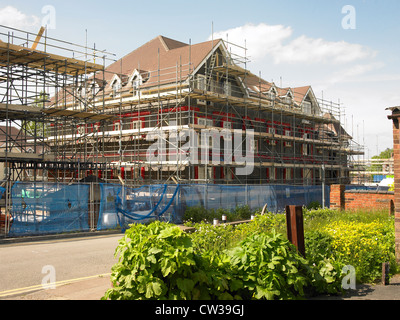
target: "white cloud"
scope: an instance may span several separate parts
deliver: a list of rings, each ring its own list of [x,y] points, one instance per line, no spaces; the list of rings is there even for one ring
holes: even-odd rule
[[[16,8],[11,6],[7,6],[0,9],[0,24],[5,26],[17,28],[22,29],[26,28],[35,27],[39,25],[40,21],[39,17],[33,15],[29,16],[23,13]]]
[[[382,62],[372,62],[365,64],[358,64],[344,68],[341,70],[333,73],[326,82],[330,85],[341,82],[362,82],[371,81],[371,78],[366,78],[365,75],[372,72],[381,69],[386,65]],[[372,81],[377,81],[374,78]]]
[[[246,41],[246,46],[248,50],[248,54],[253,59],[259,59],[265,57],[270,52],[278,50],[284,40],[290,37],[293,31],[290,27],[286,27],[282,25],[277,25],[271,26],[262,23],[258,25],[249,24],[224,31],[214,33],[214,39],[220,38],[241,46],[244,46],[244,41]],[[232,50],[239,54],[244,55],[243,50],[238,49],[233,45]],[[211,36],[209,38],[211,41]]]
[[[249,54],[253,61],[270,56],[275,64],[286,63],[334,63],[339,64],[353,62],[362,59],[375,57],[376,53],[367,47],[357,44],[353,44],[343,41],[328,41],[321,38],[315,39],[303,35],[292,40],[293,31],[291,27],[286,27],[282,25],[275,25],[273,26],[262,23],[257,25],[249,24],[224,31],[214,33],[214,38],[221,38],[226,40],[228,33],[228,41],[234,43],[243,44],[245,38]],[[232,50],[239,54],[233,46]]]

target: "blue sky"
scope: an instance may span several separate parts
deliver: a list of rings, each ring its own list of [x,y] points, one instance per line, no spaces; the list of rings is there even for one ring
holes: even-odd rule
[[[391,123],[387,119],[386,107],[400,105],[400,45],[400,25],[397,18],[400,12],[400,0],[296,0],[264,1],[254,0],[238,1],[234,0],[172,1],[115,1],[41,1],[13,0],[12,2],[0,1],[0,24],[6,24],[36,33],[45,15],[41,10],[48,4],[55,9],[56,29],[47,31],[49,36],[81,44],[85,43],[87,28],[89,45],[96,43],[96,47],[113,52],[119,58],[160,34],[180,41],[196,43],[210,39],[212,22],[216,36],[225,37],[228,32],[230,41],[243,45],[245,41],[252,61],[248,66],[253,73],[261,72],[264,79],[286,86],[312,85],[317,96],[343,104],[346,116],[346,129],[368,147],[367,155],[372,156],[392,145]],[[349,16],[341,11],[346,4],[354,7],[355,29],[343,29],[342,20]]]

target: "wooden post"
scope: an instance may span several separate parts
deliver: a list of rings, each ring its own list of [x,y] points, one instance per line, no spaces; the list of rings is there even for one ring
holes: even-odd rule
[[[297,249],[299,253],[304,257],[306,256],[305,253],[304,229],[303,212],[301,206],[286,206],[286,213],[287,231],[287,235],[288,239]]]
[[[382,264],[382,285],[386,286],[390,284],[390,280],[389,276],[390,270],[390,263],[386,263],[388,262]]]

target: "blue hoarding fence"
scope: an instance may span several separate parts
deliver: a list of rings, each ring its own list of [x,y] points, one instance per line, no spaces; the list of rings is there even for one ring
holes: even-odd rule
[[[36,235],[70,232],[87,231],[92,229],[91,218],[96,217],[95,230],[108,230],[118,228],[123,230],[133,223],[144,223],[155,220],[167,221],[173,223],[181,223],[186,209],[192,207],[201,206],[209,210],[222,208],[232,210],[239,206],[247,206],[252,210],[262,209],[266,203],[269,211],[277,213],[285,211],[285,205],[293,205],[306,206],[314,202],[322,203],[322,186],[260,185],[208,185],[204,184],[188,185],[149,185],[136,188],[113,184],[101,183],[99,187],[99,196],[90,196],[90,184],[76,184],[68,185],[53,183],[29,183],[16,182],[12,188],[12,205],[11,209],[12,223],[9,234],[13,236]],[[325,186],[325,205],[329,207],[329,194],[330,188]],[[98,206],[91,206],[94,198],[99,198]]]

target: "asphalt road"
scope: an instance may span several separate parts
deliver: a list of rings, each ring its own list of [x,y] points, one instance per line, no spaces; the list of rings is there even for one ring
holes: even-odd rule
[[[0,245],[0,297],[1,294],[14,289],[28,289],[33,286],[42,286],[42,283],[59,283],[82,278],[88,278],[100,275],[106,275],[111,273],[111,267],[118,261],[114,257],[115,250],[118,244],[118,240],[122,238],[122,234],[83,238],[66,239],[51,240],[39,242]]]

